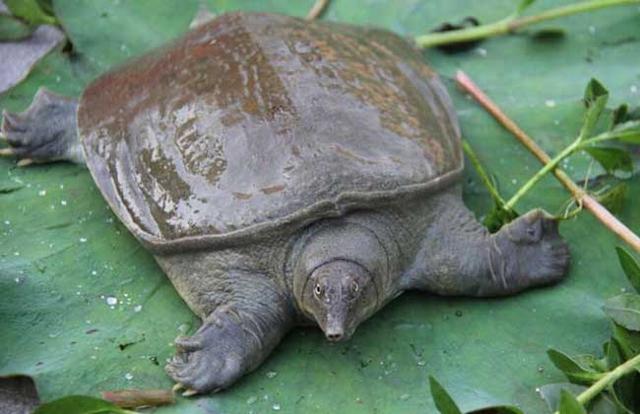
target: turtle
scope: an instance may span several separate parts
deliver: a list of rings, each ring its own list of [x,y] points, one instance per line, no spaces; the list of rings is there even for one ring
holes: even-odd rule
[[[2,132],[10,146],[1,152],[17,156],[20,164],[65,160],[85,165],[112,210],[153,257],[202,324],[193,335],[175,338],[176,353],[165,369],[186,395],[223,390],[260,365],[294,326],[318,325],[329,342],[348,340],[361,323],[406,290],[421,290],[445,296],[496,297],[560,281],[567,272],[570,260],[568,245],[559,234],[557,221],[541,209],[530,211],[491,234],[463,204],[461,132],[452,101],[441,78],[428,65],[418,49],[403,37],[381,29],[262,13],[236,12],[219,16],[165,45],[103,74],[87,86],[78,101],[40,88],[29,108],[21,113],[4,112]]]

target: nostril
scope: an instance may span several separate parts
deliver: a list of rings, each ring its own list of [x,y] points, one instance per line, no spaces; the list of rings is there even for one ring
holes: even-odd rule
[[[330,334],[327,334],[327,339],[330,341],[338,341],[342,339],[342,334],[340,333],[334,333]]]

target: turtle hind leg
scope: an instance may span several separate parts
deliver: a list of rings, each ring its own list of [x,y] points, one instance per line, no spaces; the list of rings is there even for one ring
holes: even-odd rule
[[[18,157],[18,166],[23,166],[33,163],[43,163],[55,161],[69,161],[80,164],[84,164],[84,157],[82,153],[76,128],[76,112],[78,104],[76,100],[60,96],[49,91],[44,88],[40,88],[28,109],[21,113],[3,112],[3,122],[0,128],[1,136],[5,138],[9,146],[0,150],[0,155]]]
[[[566,275],[570,260],[569,249],[558,233],[558,223],[541,210],[533,210],[506,225],[495,234],[490,234],[463,204],[459,194],[450,192],[441,196],[434,205],[436,220],[430,225],[413,267],[408,273],[405,282],[406,289],[422,289],[445,295],[486,296],[499,296],[511,294],[533,287],[551,284],[559,281]]]

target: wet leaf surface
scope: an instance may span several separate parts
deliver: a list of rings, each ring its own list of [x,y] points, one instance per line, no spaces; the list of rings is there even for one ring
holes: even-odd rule
[[[610,329],[602,308],[605,299],[629,287],[613,247],[617,241],[594,218],[582,213],[577,219],[563,222],[560,231],[572,247],[572,269],[566,281],[557,287],[536,290],[511,298],[484,300],[441,298],[421,293],[406,293],[361,327],[350,342],[330,346],[317,329],[297,329],[290,334],[261,368],[222,394],[178,401],[178,405],[156,409],[156,413],[327,412],[336,409],[351,413],[436,412],[428,384],[428,375],[439,378],[464,412],[492,405],[513,404],[530,413],[544,412],[545,404],[534,390],[542,384],[565,380],[544,354],[549,345],[573,355],[598,352]],[[0,160],[0,188],[20,188],[16,191],[0,192],[0,328],[3,350],[0,356],[0,374],[23,373],[33,376],[44,401],[78,393],[98,396],[100,391],[125,388],[165,388],[172,386],[162,367],[173,351],[171,341],[179,334],[192,332],[200,323],[179,298],[152,258],[115,219],[84,169],[61,163],[18,170],[12,160]],[[424,56],[443,76],[456,105],[464,133],[491,174],[499,178],[501,194],[510,195],[540,167],[536,160],[482,110],[454,87],[451,77],[459,67],[472,76],[548,153],[555,154],[576,136],[583,121],[582,91],[589,78],[598,77],[610,91],[610,108],[627,101],[634,108],[640,100],[640,67],[628,63],[640,60],[640,11],[636,8],[618,8],[556,21],[567,32],[563,42],[536,42],[524,34],[488,40],[478,48],[451,56],[432,49]],[[70,96],[78,96],[88,81],[106,69],[178,35],[186,29],[199,4],[196,0],[86,2],[55,0],[55,10],[76,48],[76,58],[55,51],[38,64],[27,80],[0,97],[0,109],[24,109],[40,85]],[[444,21],[458,21],[471,14],[483,22],[496,20],[515,7],[513,1],[414,0],[361,2],[340,0],[331,4],[323,19],[384,27],[405,36],[421,34]],[[304,16],[313,2],[211,0],[207,3],[215,14],[242,8]],[[539,205],[552,212],[561,208],[568,194],[549,176],[517,208],[520,213]],[[492,200],[471,168],[466,168],[465,201],[481,219],[492,207]],[[640,182],[632,177],[619,217],[636,231],[640,231]],[[591,157],[579,154],[562,165],[577,181],[585,177]],[[617,332],[622,349],[637,346],[634,332]],[[541,0],[532,4],[526,13],[565,3],[560,0]]]

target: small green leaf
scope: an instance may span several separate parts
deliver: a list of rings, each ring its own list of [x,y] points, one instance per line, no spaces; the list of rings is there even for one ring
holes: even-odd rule
[[[605,357],[608,369],[610,370],[613,369],[619,365],[624,362],[620,351],[619,346],[615,340],[609,340],[605,345]]]
[[[640,331],[640,295],[627,293],[608,299],[603,306],[604,312],[618,324],[628,329],[635,331]]]
[[[539,388],[539,393],[540,395],[547,405],[551,413],[558,411],[561,397],[561,391],[563,390],[576,396],[585,391],[588,387],[567,383],[546,384]],[[616,403],[605,393],[603,393],[593,399],[589,406],[589,414],[621,414],[616,409]]]
[[[28,37],[34,31],[35,27],[26,23],[25,22],[10,15],[2,13],[0,13],[0,41],[13,41]]]
[[[519,216],[518,213],[513,210],[506,210],[500,206],[496,204],[492,210],[484,217],[483,223],[488,229],[491,233],[495,233],[506,224],[512,221]]]
[[[586,387],[569,383],[556,383],[554,384],[547,384],[539,387],[539,393],[541,397],[545,402],[551,412],[557,411],[559,407],[560,393],[562,390],[566,390],[570,392],[575,395],[577,395],[587,389]]]
[[[617,246],[616,249],[617,255],[618,253],[619,262],[626,276],[630,283],[637,292],[640,293],[640,264],[625,248],[621,246]]]
[[[596,79],[592,78],[587,85],[584,96],[585,103],[588,109],[590,108],[598,103],[602,99],[608,99],[609,92],[603,84]]]
[[[487,215],[483,221],[483,223],[492,233],[497,231],[505,224],[518,217],[518,213],[512,209],[504,210],[505,201],[499,192],[498,185],[494,177],[490,176],[483,167],[476,153],[466,140],[462,140],[463,149],[468,159],[471,163],[494,201],[494,207]]]
[[[619,148],[605,147],[587,147],[583,149],[588,153],[610,174],[612,174],[617,171],[633,172],[633,162],[629,153]]]
[[[640,353],[640,332],[631,331],[613,322],[612,331],[612,337],[618,345],[624,359],[627,360],[632,358]]]
[[[569,380],[574,383],[589,385],[598,380],[603,375],[590,368],[583,366],[575,359],[561,352],[554,349],[549,349],[547,352],[548,356],[553,364],[566,375]]]
[[[584,408],[571,393],[563,389],[560,393],[561,397],[560,396],[559,414],[588,414]]]
[[[619,141],[626,142],[634,144],[640,144],[640,121],[636,120],[631,120],[616,125],[609,133],[614,139],[618,139]]]
[[[598,202],[614,214],[622,210],[627,195],[628,189],[628,185],[624,182],[618,182],[605,191],[595,196]]]
[[[121,414],[131,414],[132,411],[122,409],[110,403],[100,399],[86,396],[67,396],[42,405],[33,413],[36,414]]]
[[[592,133],[607,103],[609,94],[607,89],[596,79],[591,79],[586,88],[584,96],[584,101],[587,108],[584,118],[583,126],[580,132],[580,138],[583,139],[587,138],[592,135]]]
[[[522,14],[521,13],[535,2],[535,0],[521,0],[516,10],[517,15],[518,14]]]
[[[52,15],[46,13],[39,4],[38,0],[4,0],[5,6],[10,10],[11,14],[32,24],[58,24],[57,19]]]
[[[462,414],[462,413],[454,401],[443,387],[436,381],[434,377],[429,376],[430,387],[432,396],[434,400],[436,407],[441,414]]]
[[[580,366],[585,368],[590,371],[599,372],[604,372],[607,370],[606,367],[600,364],[598,359],[595,356],[587,354],[580,355],[576,355],[572,357],[572,360],[576,362]]]
[[[629,107],[626,103],[620,105],[613,110],[610,123],[609,130],[612,130],[615,126],[628,120],[628,111]]]
[[[615,401],[615,399],[607,392],[603,392],[595,397],[588,405],[588,410],[589,414],[633,414],[630,413]]]
[[[44,12],[49,15],[54,15],[53,0],[36,0],[38,4],[43,11]]]
[[[630,413],[637,411],[633,409],[636,405],[635,401],[637,397],[638,373],[630,373],[616,380],[611,386],[610,393],[615,403],[619,408],[619,412]]]

